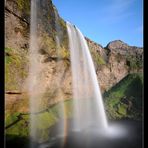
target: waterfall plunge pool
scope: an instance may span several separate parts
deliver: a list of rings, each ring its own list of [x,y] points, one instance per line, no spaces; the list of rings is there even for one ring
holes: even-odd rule
[[[71,130],[71,129],[70,125],[68,129],[68,134],[65,136],[58,134],[55,137],[51,138],[50,142],[44,143],[40,145],[39,144],[39,148],[142,148],[142,138],[143,134],[142,127],[142,122],[140,121],[124,120],[120,120],[118,121],[111,121],[107,130],[102,130],[96,126],[93,126],[95,125],[82,129],[84,130],[77,131]]]

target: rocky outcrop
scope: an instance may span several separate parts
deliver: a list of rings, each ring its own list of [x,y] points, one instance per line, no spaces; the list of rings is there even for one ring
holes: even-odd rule
[[[98,78],[101,88],[102,92],[106,91],[109,89],[121,80],[127,75],[130,73],[137,73],[142,72],[143,64],[142,66],[143,60],[143,48],[133,47],[135,46],[130,46],[122,41],[118,40],[113,41],[109,43],[106,47],[103,48],[102,46],[87,39],[92,55],[95,65]]]
[[[88,46],[89,46],[91,51],[96,51],[98,55],[99,54],[105,61],[106,59],[106,54],[104,49],[102,45],[99,44],[94,42],[88,38],[86,36],[86,40],[88,44]]]

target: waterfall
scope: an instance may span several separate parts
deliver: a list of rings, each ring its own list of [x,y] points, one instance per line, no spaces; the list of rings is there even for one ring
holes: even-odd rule
[[[29,73],[29,88],[30,104],[30,113],[35,112],[36,108],[36,104],[35,100],[37,99],[38,94],[36,90],[38,89],[34,87],[38,86],[37,85],[37,79],[39,72],[39,68],[37,67],[38,63],[38,51],[37,34],[37,2],[36,0],[32,0],[31,3],[31,18],[30,35],[30,49],[29,58],[30,62]],[[34,140],[36,139],[35,117],[32,113],[30,116],[30,135],[33,141]],[[33,148],[34,147],[31,142],[31,148]]]
[[[31,12],[30,35],[30,42],[29,59],[30,63],[29,68],[29,75],[28,79],[29,85],[30,107],[30,126],[31,148],[36,147],[41,144],[45,142],[50,141],[50,135],[48,129],[50,127],[50,123],[46,119],[44,116],[45,114],[35,114],[37,113],[41,113],[49,108],[50,98],[44,96],[49,89],[50,84],[54,84],[56,97],[61,101],[58,108],[58,113],[59,119],[55,122],[59,122],[56,127],[58,131],[55,134],[66,137],[67,132],[67,123],[65,115],[66,112],[64,104],[64,98],[60,81],[62,78],[64,73],[62,65],[64,65],[64,63],[61,59],[60,55],[62,35],[60,34],[60,30],[61,30],[56,11],[55,12],[55,28],[57,33],[55,37],[56,45],[56,51],[57,59],[56,64],[57,78],[53,83],[48,82],[48,79],[45,79],[45,71],[47,65],[43,62],[46,57],[40,53],[40,49],[42,49],[42,47],[50,49],[49,45],[44,40],[45,34],[48,40],[47,28],[44,27],[48,25],[42,23],[44,17],[44,11],[41,11],[45,5],[45,1],[37,0],[31,0]],[[69,38],[70,51],[72,71],[73,87],[73,116],[74,118],[72,126],[73,126],[75,130],[80,130],[89,126],[99,126],[102,128],[107,128],[107,122],[102,99],[100,89],[98,84],[96,75],[92,59],[86,42],[84,37],[80,31],[75,27],[68,23],[67,22],[67,27]],[[62,146],[65,142],[65,138],[61,143]],[[49,117],[50,116],[49,112],[46,111],[46,118],[48,113]]]
[[[29,75],[28,79],[30,103],[30,135],[31,143],[30,147],[33,148],[38,146],[42,143],[49,141],[53,138],[52,137],[49,133],[49,129],[48,129],[50,126],[49,119],[47,121],[43,114],[45,113],[49,115],[50,119],[50,113],[45,110],[48,109],[50,110],[49,106],[50,104],[50,97],[45,97],[45,95],[49,89],[50,84],[54,84],[55,94],[57,96],[60,101],[57,113],[58,115],[60,124],[57,125],[55,135],[56,137],[56,134],[60,136],[64,134],[64,104],[62,91],[60,83],[60,81],[64,72],[63,70],[62,72],[63,67],[59,66],[62,64],[62,60],[60,60],[60,44],[61,44],[59,32],[55,37],[56,44],[55,51],[56,56],[57,54],[57,59],[56,70],[58,74],[57,77],[54,82],[48,82],[49,80],[45,82],[45,78],[46,74],[45,72],[46,66],[49,66],[43,61],[47,58],[46,57],[40,53],[40,49],[42,49],[43,45],[47,45],[43,48],[49,48],[48,50],[50,50],[50,48],[48,44],[44,40],[44,35],[48,36],[46,33],[45,23],[42,21],[44,16],[44,12],[45,11],[41,12],[43,6],[45,6],[44,10],[46,10],[46,6],[48,1],[44,0],[31,0],[31,9],[30,30],[30,40],[29,61],[30,65],[29,66]],[[58,22],[58,17],[56,11],[55,12],[55,27],[57,33],[60,29],[60,26]],[[42,128],[45,126],[47,129]],[[40,114],[35,114],[38,113]]]
[[[98,126],[101,128],[107,128],[108,124],[107,121],[104,107],[101,93],[97,79],[97,75],[96,75],[94,66],[92,58],[86,41],[83,35],[78,28],[77,28],[69,23],[67,23],[67,28],[69,39],[69,43],[71,62],[72,72],[73,100],[73,113],[74,117],[73,122],[73,126],[75,130],[80,130],[86,127],[91,126]]]

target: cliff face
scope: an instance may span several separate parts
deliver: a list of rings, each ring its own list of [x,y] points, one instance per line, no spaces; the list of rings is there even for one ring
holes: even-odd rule
[[[103,92],[109,89],[116,84],[121,80],[127,75],[130,73],[137,73],[142,72],[143,54],[143,48],[141,48],[130,46],[123,42],[119,40],[114,41],[110,42],[104,49],[101,45],[95,43],[92,41],[88,39],[87,39],[89,47],[93,57],[95,65],[98,78],[101,88]]]
[[[61,88],[61,95],[66,99],[70,99],[72,94],[71,81],[71,70],[70,65],[67,33],[66,29],[66,25],[63,19],[61,19],[56,9],[51,0],[42,0],[40,6],[38,13],[39,18],[38,23],[39,35],[41,43],[39,49],[41,56],[42,60],[42,68],[43,74],[41,78],[43,84],[48,88],[47,90],[46,97],[52,98],[49,102],[54,103],[59,101],[59,96],[56,96],[57,86],[55,86],[55,82],[60,82]],[[26,81],[28,74],[29,66],[29,62],[28,56],[29,52],[29,40],[30,18],[30,0],[7,0],[5,8],[5,34],[6,69],[6,92],[9,91],[13,92],[17,91],[22,93],[26,91]],[[99,82],[102,92],[106,91],[116,84],[126,76],[130,73],[137,73],[142,72],[143,48],[134,47],[130,46],[123,42],[119,40],[111,42],[105,47],[103,47],[87,38],[86,38],[93,58]],[[60,36],[59,37],[60,43],[60,52],[57,57],[56,44],[56,35]],[[15,99],[15,103],[20,98],[25,100],[28,96],[23,94],[24,95],[18,95]],[[11,95],[7,94],[6,100],[8,101]],[[57,60],[59,55],[60,55],[60,60]]]
[[[5,40],[5,80],[6,86],[5,84],[6,96],[6,110],[14,112],[17,110],[14,108],[14,104],[18,104],[17,111],[28,111],[28,97],[27,90],[28,84],[29,60],[29,48],[30,38],[29,34],[30,30],[30,0],[7,0],[5,7],[5,35],[6,33]],[[71,73],[69,59],[69,55],[67,39],[67,33],[65,21],[60,18],[56,9],[51,0],[41,0],[38,9],[38,36],[39,46],[40,60],[42,60],[41,64],[42,72],[41,81],[41,85],[47,89],[45,96],[46,98],[50,98],[50,102],[51,104],[55,103],[59,101],[59,96],[56,95],[57,89],[57,84],[55,83],[60,83],[62,87],[61,95],[64,96],[64,99],[68,99],[71,98]],[[57,56],[56,34],[59,36],[60,50]],[[24,102],[25,109],[22,109],[22,103]],[[59,56],[61,60],[58,60]],[[11,98],[11,103],[9,102]]]

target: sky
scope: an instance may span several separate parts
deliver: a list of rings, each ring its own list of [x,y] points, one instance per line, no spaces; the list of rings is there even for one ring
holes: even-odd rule
[[[65,20],[70,22],[78,27],[85,36],[98,43],[105,47],[108,43],[114,40],[121,40],[126,43],[132,46],[136,46],[141,47],[143,46],[143,0],[52,0],[54,4],[58,10],[60,16]]]

